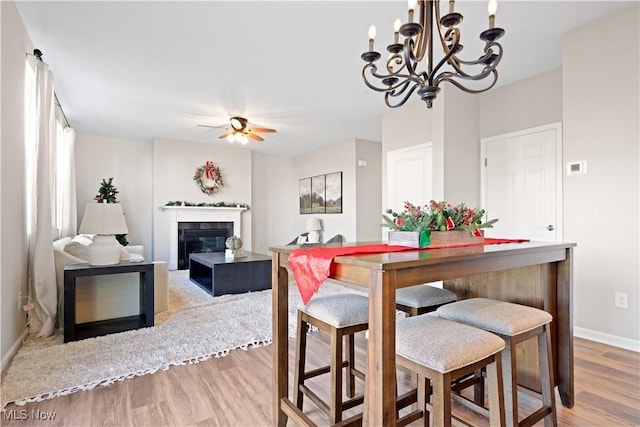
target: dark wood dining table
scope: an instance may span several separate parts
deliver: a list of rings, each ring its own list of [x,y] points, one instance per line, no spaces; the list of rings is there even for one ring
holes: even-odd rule
[[[444,287],[457,293],[459,299],[485,297],[523,304],[543,309],[552,315],[552,345],[554,361],[554,377],[563,406],[572,407],[574,403],[573,326],[572,292],[574,243],[527,242],[440,249],[419,249],[400,252],[336,256],[333,261],[330,278],[368,289],[369,301],[369,328],[363,426],[392,426],[396,424],[395,413],[396,396],[395,331],[396,324],[395,289],[430,282],[443,281]],[[304,246],[269,247],[272,255],[273,401],[273,425],[285,426],[289,417],[298,425],[312,425],[309,419],[291,403],[288,393],[288,301],[289,269],[288,258],[292,251]],[[537,374],[535,366],[536,354],[534,346],[533,350],[523,349],[518,372],[520,384],[535,390]],[[333,246],[354,246],[366,243],[342,243]]]

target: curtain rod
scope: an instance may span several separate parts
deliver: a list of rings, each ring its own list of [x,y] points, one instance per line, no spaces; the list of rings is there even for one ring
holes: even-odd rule
[[[71,126],[61,105],[55,92],[54,93],[54,99],[57,106],[60,110],[62,114],[65,123],[67,127],[71,127]],[[39,49],[33,49],[33,54],[27,53],[26,54],[31,56],[35,56],[37,60],[41,61],[39,62],[44,62],[42,58],[43,54],[42,53]]]

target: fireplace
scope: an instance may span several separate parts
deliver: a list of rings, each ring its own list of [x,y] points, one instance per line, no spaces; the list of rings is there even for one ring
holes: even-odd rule
[[[224,252],[226,239],[234,235],[233,222],[178,222],[178,259],[177,270],[189,269],[189,254],[194,253],[217,252]]]
[[[174,270],[178,269],[179,248],[179,223],[231,223],[232,227],[226,231],[228,236],[234,235],[242,238],[246,237],[243,233],[241,217],[241,213],[248,209],[245,207],[217,207],[195,206],[164,206],[160,208],[168,214],[168,219],[169,234],[168,245],[169,251],[168,266],[169,270]],[[217,237],[209,235],[202,237],[219,241],[224,245],[223,237]],[[186,263],[179,268],[188,268],[188,254]],[[190,227],[184,229],[194,230],[200,228]],[[227,225],[222,229],[226,229]]]

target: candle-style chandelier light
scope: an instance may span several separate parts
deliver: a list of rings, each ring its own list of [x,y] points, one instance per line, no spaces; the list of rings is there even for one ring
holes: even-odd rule
[[[440,84],[446,81],[469,93],[480,93],[492,88],[498,80],[497,67],[502,57],[503,49],[496,41],[506,33],[502,28],[495,28],[496,0],[490,0],[488,8],[489,18],[489,28],[480,34],[480,39],[485,42],[484,52],[478,59],[469,61],[462,60],[458,56],[463,47],[460,43],[460,32],[458,25],[463,19],[462,14],[454,12],[455,0],[449,0],[449,13],[440,17],[440,0],[409,0],[408,22],[401,25],[400,19],[396,19],[394,25],[394,42],[386,47],[389,53],[384,72],[379,71],[376,62],[382,55],[374,50],[375,26],[369,28],[369,50],[360,56],[366,63],[362,71],[362,77],[367,87],[384,94],[386,106],[394,108],[404,105],[415,90],[430,109],[440,89]],[[488,85],[480,88],[471,88],[464,85],[465,81],[478,81],[489,77]],[[443,57],[434,64],[434,41],[442,45]],[[413,22],[414,12],[418,4],[420,9],[419,22]],[[418,71],[421,61],[426,58],[426,66],[424,71]],[[404,42],[399,42],[399,34],[405,37]]]

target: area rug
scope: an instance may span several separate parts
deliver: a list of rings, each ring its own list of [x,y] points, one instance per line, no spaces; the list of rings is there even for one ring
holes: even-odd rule
[[[227,355],[232,350],[264,345],[271,343],[271,290],[218,297],[212,297],[190,282],[187,271],[169,272],[169,310],[156,315],[154,327],[114,334],[63,344],[61,334],[46,339],[29,336],[14,358],[3,376],[1,385],[3,409],[9,402],[19,405],[34,401],[40,401],[115,382],[168,369],[172,366],[193,363]],[[291,283],[289,293],[289,337],[295,337],[295,311],[301,300],[296,285]],[[346,291],[343,286],[328,282],[321,287],[319,294],[329,295]]]

